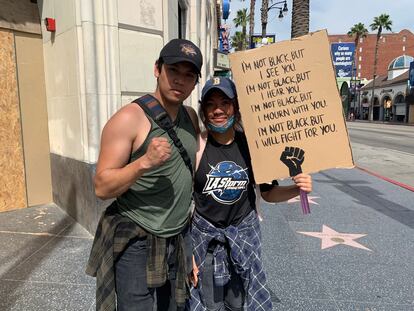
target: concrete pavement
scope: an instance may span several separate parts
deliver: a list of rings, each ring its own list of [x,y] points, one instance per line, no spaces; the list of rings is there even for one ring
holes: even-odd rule
[[[8,212],[0,213],[0,311],[13,310],[26,311],[39,310],[94,310],[95,284],[94,279],[85,275],[84,270],[93,237],[70,217],[54,204],[46,205]]]
[[[414,310],[414,267],[412,263],[414,252],[414,193],[365,173],[356,169],[350,170],[330,170],[313,176],[315,182],[310,215],[303,216],[298,202],[278,204],[263,204],[264,219],[263,225],[264,257],[271,290],[274,294],[275,310],[291,310],[380,311],[397,311]],[[347,240],[350,234],[366,235],[353,239],[358,244],[350,246]],[[326,232],[325,226],[339,233]]]
[[[298,202],[275,204],[262,203],[264,218],[262,225],[263,235],[263,256],[275,310],[292,311],[304,310],[367,311],[403,311],[414,310],[414,267],[412,263],[414,256],[414,193],[356,169],[348,170],[330,170],[314,175],[314,191],[310,197],[311,214],[303,216]],[[0,213],[0,310],[26,311],[31,310],[94,310],[94,280],[83,273],[93,237],[54,204],[4,213]]]

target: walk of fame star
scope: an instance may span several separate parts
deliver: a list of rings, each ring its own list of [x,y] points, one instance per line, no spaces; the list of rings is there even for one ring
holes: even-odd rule
[[[308,202],[311,204],[320,205],[316,202],[312,200],[314,199],[318,199],[320,197],[314,196],[309,196],[308,194]],[[287,203],[293,203],[300,202],[300,196],[297,196],[293,198],[288,200]]]
[[[321,240],[321,249],[325,249],[341,244],[370,251],[371,250],[359,243],[353,240],[366,236],[366,234],[356,234],[340,233],[325,225],[323,225],[322,232],[303,232],[297,231],[297,232],[308,236],[320,238]]]

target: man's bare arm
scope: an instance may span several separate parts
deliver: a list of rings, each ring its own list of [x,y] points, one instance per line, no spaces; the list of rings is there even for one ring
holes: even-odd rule
[[[123,193],[139,178],[147,171],[165,162],[171,156],[171,148],[166,138],[156,137],[149,144],[146,154],[135,161],[127,164],[132,151],[140,147],[148,133],[150,125],[141,108],[134,105],[127,105],[114,115],[107,123],[102,133],[101,146],[94,182],[96,195],[103,199],[107,199],[116,197]],[[135,141],[139,142],[138,146]]]

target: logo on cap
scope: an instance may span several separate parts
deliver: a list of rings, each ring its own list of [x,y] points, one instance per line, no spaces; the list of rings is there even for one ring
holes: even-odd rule
[[[213,85],[219,85],[220,83],[220,78],[216,77],[214,78],[213,79]]]
[[[197,53],[193,47],[194,46],[192,46],[188,44],[183,44],[179,45],[181,46],[181,51],[185,54],[191,56],[196,56],[197,54]]]

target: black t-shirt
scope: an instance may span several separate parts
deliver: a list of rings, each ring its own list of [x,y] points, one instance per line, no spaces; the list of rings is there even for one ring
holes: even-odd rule
[[[236,132],[234,141],[228,145],[222,145],[215,141],[211,135],[208,136],[205,148],[195,175],[194,188],[194,198],[196,211],[203,217],[216,226],[222,228],[232,225],[238,225],[255,207],[255,194],[254,187],[255,185],[246,138],[244,134],[240,132]],[[268,191],[269,189],[261,185],[261,191]]]

